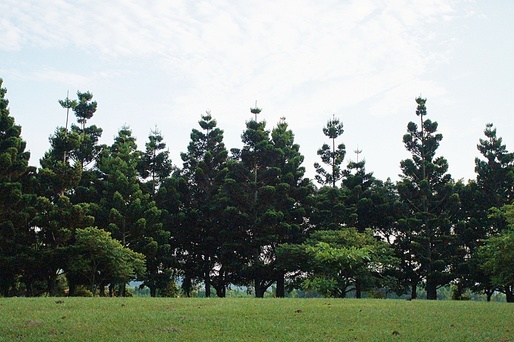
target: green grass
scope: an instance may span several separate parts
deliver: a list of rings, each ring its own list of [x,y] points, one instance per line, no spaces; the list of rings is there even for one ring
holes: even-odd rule
[[[188,299],[136,298],[8,298],[0,299],[0,341],[253,341],[514,341],[514,305],[506,303],[435,301],[423,301],[352,299],[239,299],[235,298],[217,299]]]

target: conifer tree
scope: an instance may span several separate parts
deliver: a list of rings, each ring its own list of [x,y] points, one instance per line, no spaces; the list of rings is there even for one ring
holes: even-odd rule
[[[420,126],[413,122],[409,122],[406,133],[403,138],[406,149],[412,154],[412,158],[401,161],[400,165],[402,172],[401,179],[398,183],[398,191],[403,202],[408,206],[409,210],[401,220],[400,234],[396,241],[402,256],[404,272],[412,290],[411,297],[416,298],[416,286],[422,280],[426,282],[427,299],[437,299],[437,286],[448,284],[452,276],[446,267],[452,254],[452,227],[455,210],[459,203],[458,195],[454,193],[454,186],[451,176],[447,173],[448,163],[444,157],[436,157],[436,152],[443,137],[437,130],[438,124],[426,118],[426,100],[420,97],[416,99],[417,105],[416,114],[420,119]]]
[[[339,230],[346,226],[348,214],[345,203],[345,192],[338,186],[338,182],[342,179],[343,175],[341,168],[346,152],[346,146],[342,143],[336,145],[336,141],[343,133],[343,123],[334,116],[323,129],[324,135],[331,139],[331,146],[328,144],[323,144],[321,149],[316,152],[321,158],[322,163],[329,167],[328,171],[319,163],[314,164],[316,174],[315,179],[322,187],[316,191],[314,207],[310,216],[310,223],[314,226],[316,230]]]
[[[371,228],[371,213],[373,210],[373,203],[371,199],[371,187],[374,181],[372,173],[366,173],[365,168],[365,160],[359,161],[350,161],[346,169],[342,173],[344,177],[342,183],[342,190],[345,195],[346,221],[346,226],[356,228],[359,233],[363,233],[366,228]],[[355,280],[355,284],[356,298],[361,298],[363,289],[366,285],[363,277],[357,274]]]
[[[285,118],[281,118],[278,124],[271,132],[271,140],[274,147],[278,152],[277,165],[280,169],[280,173],[276,187],[276,194],[273,198],[274,206],[277,213],[282,213],[282,219],[277,223],[275,237],[276,237],[271,243],[271,249],[275,265],[277,260],[276,250],[279,245],[286,243],[299,244],[306,240],[310,228],[306,221],[312,209],[313,201],[313,186],[310,180],[304,177],[305,173],[305,169],[302,165],[304,158],[300,151],[300,147],[294,140],[294,134],[286,122]],[[286,270],[274,265],[274,271],[276,274],[276,297],[285,297],[285,276]]]
[[[247,121],[247,127],[242,136],[244,145],[241,151],[233,151],[237,160],[229,164],[229,172],[225,184],[226,195],[231,199],[232,210],[239,214],[236,218],[246,233],[243,240],[246,244],[246,253],[241,259],[247,261],[241,273],[246,281],[253,281],[256,296],[260,298],[273,283],[277,283],[277,296],[284,296],[284,269],[277,265],[276,248],[281,243],[302,241],[305,218],[311,189],[310,182],[303,178],[304,170],[301,164],[303,157],[299,152],[299,146],[294,143],[294,136],[284,119],[270,132],[265,129],[265,122]]]
[[[514,153],[509,153],[501,137],[497,137],[497,131],[492,124],[487,124],[484,133],[487,139],[480,139],[480,143],[477,147],[483,158],[475,158],[475,171],[477,175],[476,182],[484,196],[484,202],[491,207],[501,208],[506,203],[514,201]]]
[[[343,192],[345,193],[345,206],[348,213],[346,223],[348,226],[357,228],[359,232],[363,232],[365,228],[371,228],[372,224],[369,219],[371,218],[371,213],[373,209],[373,204],[371,198],[371,188],[375,180],[372,173],[366,173],[365,166],[365,160],[359,161],[352,161],[348,163],[347,169],[342,172],[344,176],[342,183]]]
[[[53,135],[49,138],[50,148],[40,161],[41,167],[38,171],[37,178],[37,192],[38,196],[37,213],[34,222],[38,229],[39,252],[46,262],[38,267],[46,279],[49,294],[54,294],[57,277],[62,270],[68,271],[68,266],[71,261],[68,257],[72,248],[76,228],[84,228],[93,224],[94,218],[89,214],[90,203],[84,201],[81,195],[80,184],[86,184],[91,189],[91,184],[87,184],[88,176],[92,171],[83,172],[84,160],[91,160],[95,157],[83,155],[87,133],[81,128],[73,124],[68,130],[69,110],[79,110],[86,105],[83,98],[80,102],[81,107],[77,108],[77,101],[68,98],[58,101],[66,111],[66,127],[58,127]],[[85,128],[86,119],[77,115],[77,121]],[[90,119],[96,109],[96,103],[86,116]],[[71,289],[73,294],[73,279],[70,279]],[[77,155],[81,155],[85,159],[78,160]],[[88,98],[92,99],[92,95],[88,92]]]
[[[149,195],[158,210],[159,216],[155,232],[150,241],[146,246],[144,252],[147,264],[145,277],[143,285],[150,287],[150,295],[153,297],[157,296],[158,291],[164,291],[174,276],[171,268],[174,261],[173,252],[171,242],[172,231],[176,228],[172,214],[174,208],[168,208],[168,204],[172,198],[175,190],[170,179],[171,174],[175,168],[172,163],[161,132],[156,128],[150,132],[146,145],[146,149],[141,155],[137,167],[139,175],[142,180],[141,186],[144,193]],[[178,207],[175,201],[172,200],[174,207]]]
[[[344,159],[346,152],[345,146],[343,143],[336,145],[336,139],[340,137],[343,133],[343,124],[339,119],[334,117],[328,121],[326,127],[323,128],[323,132],[331,141],[332,147],[325,143],[317,152],[318,156],[320,156],[322,163],[328,166],[330,170],[326,170],[320,163],[315,163],[314,166],[317,174],[315,178],[318,183],[322,185],[326,185],[336,187],[336,184],[342,177],[341,165]]]
[[[132,131],[127,127],[122,127],[110,148],[104,150],[98,163],[98,168],[100,173],[98,193],[102,194],[95,213],[95,223],[98,227],[111,233],[112,237],[120,241],[122,246],[131,248],[135,252],[156,256],[155,251],[159,249],[159,243],[162,239],[161,234],[168,235],[162,231],[161,214],[154,201],[151,200],[149,194],[144,194],[138,181],[137,165],[141,154],[137,149],[136,139],[132,135]],[[146,277],[155,276],[159,271],[159,263],[149,257],[147,261]],[[117,284],[110,282],[112,292],[114,285],[120,285],[120,294],[124,296],[125,284]],[[150,280],[148,284],[154,284]]]
[[[160,131],[156,128],[150,132],[147,143],[145,145],[146,148],[144,153],[142,153],[140,161],[137,167],[139,174],[146,182],[144,183],[147,190],[153,198],[164,180],[170,176],[174,168],[169,155],[169,150],[166,149],[166,144]]]
[[[15,124],[15,120],[10,114],[6,97],[6,89],[1,87],[4,81],[0,78],[0,287],[2,296],[9,296],[15,288],[20,276],[29,275],[28,263],[34,260],[31,247],[36,241],[34,232],[31,228],[30,222],[33,215],[30,208],[33,203],[33,196],[26,191],[26,183],[27,175],[32,172],[28,165],[30,153],[25,151],[26,143],[21,137],[21,126]]]
[[[95,162],[101,151],[106,146],[98,144],[101,137],[103,130],[95,125],[86,126],[87,122],[93,117],[97,109],[97,102],[92,100],[93,94],[89,92],[83,93],[79,91],[77,93],[78,101],[72,102],[70,105],[70,100],[60,101],[61,105],[66,109],[68,105],[72,107],[79,125],[71,124],[71,132],[77,135],[80,139],[80,143],[78,147],[70,151],[70,158],[74,161],[79,162],[82,168],[85,169],[93,162]]]
[[[501,233],[508,225],[502,215],[491,215],[491,211],[502,207],[514,199],[514,153],[509,152],[501,137],[497,137],[497,130],[489,122],[484,131],[485,138],[481,138],[477,147],[482,157],[475,158],[475,165],[476,179],[461,187],[459,192],[462,202],[460,217],[462,222],[456,228],[456,232],[459,238],[460,256],[455,267],[458,279],[455,286],[456,290],[455,297],[459,298],[467,286],[474,291],[486,293],[488,301],[497,289],[493,285],[489,276],[479,265],[479,259],[477,253],[484,240],[491,236]]]
[[[239,220],[243,219],[248,220],[247,226],[243,226],[245,233],[244,239],[246,246],[240,260],[245,260],[240,273],[242,281],[253,282],[256,297],[263,297],[265,292],[275,281],[275,277],[269,274],[268,266],[273,260],[266,247],[270,244],[270,236],[277,221],[280,217],[273,207],[269,200],[275,193],[275,184],[280,171],[272,162],[276,157],[276,152],[271,144],[270,131],[265,129],[266,123],[263,121],[259,122],[252,120],[247,122],[247,127],[242,136],[243,148],[235,154],[238,158],[238,164],[229,164],[229,173],[227,181],[227,189],[231,190],[231,202],[238,210],[242,216]]]
[[[188,265],[193,264],[195,276],[205,283],[205,293],[208,298],[211,294],[211,285],[215,288],[218,296],[224,297],[228,286],[227,267],[227,248],[231,238],[223,231],[227,228],[220,223],[219,218],[223,209],[219,202],[220,193],[226,173],[226,165],[228,153],[223,142],[223,131],[217,127],[217,122],[212,117],[209,111],[201,117],[199,124],[203,131],[193,129],[191,133],[191,139],[186,152],[181,154],[183,165],[181,176],[187,184],[186,191],[183,195],[187,222],[183,230],[179,232],[182,254]]]

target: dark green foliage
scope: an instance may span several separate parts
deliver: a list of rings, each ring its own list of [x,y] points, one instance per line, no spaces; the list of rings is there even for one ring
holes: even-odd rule
[[[316,230],[338,230],[343,228],[347,218],[347,211],[344,203],[345,199],[344,193],[341,188],[325,186],[317,190],[314,197],[315,201],[314,207],[310,216],[310,221],[316,228]]]
[[[94,155],[85,156],[84,152],[88,149],[88,126],[85,130],[74,125],[68,130],[68,116],[65,128],[60,126],[50,138],[50,149],[40,161],[41,167],[38,171],[36,191],[39,197],[36,205],[37,213],[32,224],[38,228],[37,233],[38,243],[34,249],[39,259],[45,261],[36,267],[41,281],[45,283],[47,292],[52,296],[55,292],[58,276],[64,271],[69,271],[69,263],[73,261],[69,258],[70,252],[74,247],[75,229],[93,225],[95,218],[90,213],[90,203],[82,201],[81,192],[77,192],[81,184],[87,184],[86,180],[93,171],[83,171],[82,167],[85,160],[93,161]],[[67,99],[59,102],[67,111],[77,109],[77,102]],[[73,294],[73,277],[68,273],[69,280]],[[89,112],[87,119],[91,119],[96,105]],[[86,121],[78,117],[83,128]],[[85,157],[80,160],[76,158],[79,154]],[[93,97],[89,93],[88,98]]]
[[[323,163],[331,168],[329,170],[325,170],[321,164],[315,162],[314,166],[317,174],[315,177],[316,181],[320,184],[335,187],[337,182],[342,178],[341,165],[344,159],[346,152],[344,143],[336,146],[336,139],[342,135],[344,131],[343,128],[343,124],[335,117],[328,121],[326,127],[323,128],[323,134],[332,140],[332,147],[325,143],[317,152],[318,156],[320,156]]]
[[[273,225],[270,221],[274,216],[273,211],[269,211],[268,200],[274,189],[267,183],[275,181],[279,173],[277,168],[273,165],[272,161],[276,155],[269,138],[269,131],[265,129],[265,122],[252,121],[247,122],[247,129],[242,133],[243,148],[239,151],[233,151],[233,159],[227,165],[228,173],[224,183],[224,199],[227,203],[226,214],[234,230],[239,233],[238,241],[241,245],[237,247],[237,256],[235,265],[238,269],[239,278],[237,282],[241,284],[249,285],[253,279],[256,296],[261,297],[267,287],[271,286],[274,280],[271,276],[266,277],[267,272],[265,265],[270,264],[272,255],[264,253],[263,248],[269,244],[269,238]]]
[[[146,181],[144,185],[147,191],[154,197],[163,181],[170,176],[174,168],[167,149],[166,151],[166,145],[160,131],[156,129],[151,131],[148,141],[145,145],[146,149],[144,153],[142,154],[137,168],[140,176]]]
[[[230,212],[238,230],[242,233],[240,240],[245,245],[239,258],[242,268],[240,281],[248,283],[253,280],[256,297],[262,297],[267,288],[277,281],[277,296],[283,296],[284,278],[285,269],[277,267],[275,251],[278,244],[290,242],[300,242],[305,238],[306,225],[305,218],[308,213],[312,187],[309,181],[303,178],[304,169],[300,166],[304,158],[299,152],[299,146],[294,143],[294,137],[283,118],[271,133],[265,129],[265,122],[249,121],[242,137],[244,145],[242,151],[236,151],[235,155],[238,159],[228,163],[229,172],[225,181],[224,192],[230,205]]]
[[[82,129],[84,129],[87,122],[87,120],[91,119],[96,111],[97,107],[97,102],[92,100],[93,94],[89,92],[81,93],[83,92],[77,91],[78,102],[73,103],[75,106],[73,107],[75,114],[77,118],[77,122],[82,125]],[[70,103],[66,100],[66,104]]]
[[[50,197],[39,196],[36,207],[37,211],[36,216],[32,222],[34,226],[38,227],[37,238],[38,243],[35,247],[35,251],[40,262],[37,265],[37,271],[42,282],[46,283],[46,290],[49,295],[56,295],[58,278],[61,272],[69,270],[70,254],[73,247],[76,228],[83,228],[94,224],[94,217],[89,214],[89,205],[84,203],[76,204],[72,204],[67,196],[61,194],[60,196]]]
[[[497,132],[492,124],[487,124],[484,133],[487,139],[480,139],[480,143],[476,146],[484,159],[475,158],[475,171],[477,175],[477,184],[481,189],[485,196],[484,200],[492,207],[500,208],[503,204],[514,201],[514,170],[513,166],[514,158],[514,153],[509,153],[502,141],[502,137],[497,137]]]
[[[480,261],[477,255],[478,249],[482,244],[484,239],[501,233],[508,224],[502,215],[491,215],[491,209],[499,208],[512,201],[514,193],[514,154],[508,152],[492,124],[487,124],[484,131],[485,139],[480,139],[477,146],[482,158],[475,158],[475,164],[476,180],[470,182],[458,190],[462,203],[460,215],[460,223],[456,228],[460,250],[460,257],[457,261],[458,285],[462,288],[469,287],[476,292],[484,292],[490,298],[497,289],[488,274],[479,266]]]
[[[393,243],[398,230],[398,220],[406,209],[404,204],[400,200],[396,185],[388,178],[385,182],[375,179],[372,185],[368,190],[369,192],[366,203],[367,205],[371,200],[370,207],[366,206],[367,212],[364,217],[366,227],[372,228],[376,235],[380,236],[391,244]]]
[[[205,283],[206,296],[210,297],[211,284],[215,288],[218,296],[224,297],[228,286],[231,272],[230,266],[232,249],[227,247],[232,245],[232,234],[226,232],[227,227],[220,219],[225,209],[222,199],[221,190],[226,172],[226,165],[228,153],[223,142],[223,132],[219,127],[208,111],[200,120],[199,124],[203,131],[193,129],[190,136],[191,140],[187,149],[187,153],[182,153],[183,167],[180,173],[181,178],[186,186],[182,188],[183,212],[186,218],[183,227],[176,235],[180,248],[180,253],[184,267],[184,272],[188,279],[193,278],[201,280]]]
[[[490,237],[485,240],[483,245],[478,248],[478,258],[480,262],[480,267],[487,275],[491,277],[491,282],[494,287],[505,294],[507,302],[514,302],[514,204],[502,206],[501,210],[496,210],[495,215],[503,218],[508,222],[509,227],[501,232]]]
[[[3,80],[0,79],[0,147],[1,151],[0,160],[0,180],[7,181],[19,179],[27,170],[28,161],[30,157],[30,153],[25,151],[26,143],[21,138],[21,127],[15,124],[15,120],[10,114],[8,107],[8,101],[5,97],[7,91],[2,86]]]
[[[30,153],[25,150],[26,144],[21,137],[21,127],[17,125],[8,108],[8,101],[5,97],[6,89],[2,87],[3,80],[0,78],[0,289],[3,296],[11,295],[20,277],[31,275],[25,271],[25,266],[33,265],[34,258],[31,249],[32,244],[35,243],[35,233],[30,224],[33,213],[34,196],[27,191],[29,186],[30,174],[34,172],[28,165]]]
[[[142,153],[137,165],[137,170],[140,176],[144,181],[141,185],[144,194],[148,194],[153,202],[148,205],[152,208],[146,212],[151,216],[154,223],[153,232],[146,236],[145,235],[146,243],[142,251],[146,257],[146,273],[143,278],[143,285],[150,287],[150,296],[155,297],[160,292],[165,291],[174,278],[174,273],[171,268],[172,260],[172,247],[170,243],[171,233],[174,228],[173,220],[169,212],[165,203],[169,203],[174,189],[171,187],[169,182],[164,185],[169,178],[174,168],[163,138],[160,132],[156,129],[151,131],[146,144],[145,152]]]
[[[169,233],[162,230],[161,211],[156,206],[155,202],[150,199],[150,195],[143,192],[137,180],[138,178],[137,166],[139,162],[140,153],[137,149],[136,142],[129,127],[123,127],[119,132],[113,144],[108,148],[104,150],[98,164],[100,174],[98,186],[101,190],[100,200],[95,206],[95,223],[98,227],[111,233],[113,238],[120,241],[123,247],[130,247],[133,251],[148,254],[147,265],[147,277],[154,276],[159,273],[160,262],[158,252],[164,252],[169,251],[168,241]],[[111,285],[118,279],[111,279]],[[122,295],[125,290],[122,283]],[[163,253],[162,258],[168,255]]]
[[[275,231],[276,239],[271,243],[274,251],[280,243],[291,243],[298,244],[303,242],[307,236],[309,228],[306,220],[310,215],[314,203],[313,192],[314,187],[309,179],[304,177],[305,169],[302,165],[304,158],[300,151],[300,146],[294,142],[294,135],[283,117],[271,133],[272,145],[279,151],[277,165],[280,169],[280,175],[275,189],[276,195],[272,197],[275,211],[280,220]],[[276,287],[276,297],[285,297],[284,281],[286,270],[279,267],[275,266],[277,286]]]
[[[347,212],[347,217],[346,224],[349,226],[355,227],[361,232],[366,228],[373,227],[372,216],[374,209],[373,201],[371,197],[371,192],[372,186],[375,180],[372,173],[366,173],[365,168],[365,161],[364,160],[357,162],[349,162],[346,170],[343,171],[344,178],[342,182],[342,187],[345,194],[345,205]]]
[[[63,195],[76,187],[81,179],[82,171],[82,165],[78,162],[70,164],[70,156],[72,152],[80,147],[82,138],[77,132],[71,131],[64,127],[59,127],[49,139],[50,144],[50,148],[40,160],[41,167],[38,171],[38,195],[46,197],[55,202],[58,197]]]
[[[66,126],[59,129],[60,135],[56,132],[54,140],[51,139],[53,153],[63,153],[64,163],[69,158],[76,163],[79,163],[82,168],[86,168],[90,164],[96,160],[104,146],[98,144],[100,138],[103,130],[95,125],[86,126],[87,121],[92,118],[97,109],[97,101],[92,101],[93,95],[89,92],[83,93],[79,91],[77,93],[78,100],[70,100],[68,97],[64,100],[59,100],[60,105],[67,110]],[[72,124],[70,130],[68,130],[68,116],[69,109],[73,110],[79,125]]]
[[[406,148],[411,154],[413,158],[404,160],[400,163],[402,171],[401,180],[398,184],[398,191],[408,210],[403,213],[403,218],[399,222],[399,234],[396,241],[399,255],[403,261],[402,266],[406,282],[412,286],[412,298],[416,297],[415,288],[421,280],[426,281],[427,299],[437,299],[436,291],[438,286],[446,284],[453,278],[445,264],[452,255],[453,237],[452,231],[453,221],[453,214],[458,210],[459,198],[454,192],[454,184],[451,177],[447,172],[448,164],[445,158],[434,156],[442,138],[441,134],[437,133],[437,123],[423,118],[426,114],[426,99],[416,98],[417,106],[416,113],[420,118],[420,127],[413,122],[408,123],[408,133],[404,135],[403,140]]]
[[[125,295],[126,282],[135,278],[148,287],[151,295],[176,295],[179,288],[171,286],[180,276],[182,291],[187,296],[195,295],[203,282],[206,296],[211,296],[211,288],[222,298],[231,285],[246,285],[261,298],[272,285],[277,297],[286,296],[286,287],[315,290],[324,295],[342,297],[352,290],[359,299],[362,294],[396,292],[399,296],[410,289],[412,298],[416,298],[418,286],[424,285],[428,299],[437,299],[437,288],[451,284],[453,299],[469,299],[469,290],[486,293],[489,300],[494,293],[502,292],[512,301],[511,256],[511,204],[514,199],[514,154],[508,152],[492,124],[488,124],[478,146],[481,157],[475,160],[476,180],[466,183],[452,181],[445,158],[435,155],[443,136],[437,132],[437,123],[426,118],[426,99],[416,98],[419,123],[409,122],[403,141],[411,157],[400,162],[401,172],[399,183],[378,180],[365,170],[365,160],[350,161],[346,169],[341,168],[346,153],[344,144],[335,142],[343,133],[343,124],[334,117],[322,131],[332,144],[324,144],[318,152],[322,162],[314,164],[319,190],[304,176],[303,157],[286,120],[282,118],[272,130],[266,130],[266,122],[249,121],[241,137],[244,145],[229,156],[223,141],[223,133],[208,111],[199,121],[200,129],[193,129],[187,151],[181,154],[183,169],[174,169],[160,131],[152,130],[144,151],[139,151],[130,129],[123,126],[111,146],[99,145],[102,129],[88,124],[98,109],[92,94],[77,92],[78,100],[59,100],[67,115],[65,126],[57,128],[49,138],[50,148],[40,160],[41,168],[28,167],[29,154],[21,137],[21,129],[10,115],[0,79],[0,289],[3,296],[21,295],[28,296],[62,294],[63,278],[68,282],[70,296],[83,283],[103,295],[108,285],[111,294]],[[74,111],[76,123],[68,124],[69,111]],[[252,114],[260,114],[260,108],[252,108]]]

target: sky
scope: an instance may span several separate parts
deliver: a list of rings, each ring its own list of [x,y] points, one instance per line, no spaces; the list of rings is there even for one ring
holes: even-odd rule
[[[436,155],[447,158],[453,179],[474,179],[474,158],[480,155],[476,147],[487,123],[493,123],[510,151],[514,149],[514,24],[514,0],[473,1],[425,0],[421,1],[399,0],[384,1],[358,0],[268,0],[253,1],[195,0],[108,0],[1,0],[0,5],[0,73],[11,113],[19,125],[31,156],[30,164],[38,166],[40,157],[50,148],[48,139],[58,126],[65,126],[66,112],[58,103],[59,99],[76,98],[76,91],[91,91],[99,108],[89,123],[104,128],[102,143],[110,145],[122,126],[130,126],[142,151],[152,129],[161,131],[175,165],[181,166],[180,152],[186,152],[192,128],[197,128],[202,115],[208,110],[224,132],[224,141],[228,148],[242,148],[241,135],[256,103],[263,110],[259,116],[271,130],[284,116],[300,147],[308,177],[314,178],[314,163],[319,161],[316,151],[328,140],[321,130],[334,115],[343,122],[345,131],[337,142],[346,144],[347,153],[344,165],[358,157],[366,159],[366,170],[379,179],[399,180],[400,161],[410,157],[401,141],[409,121],[417,122],[415,97],[427,98],[427,118],[439,122],[439,131],[444,137]]]

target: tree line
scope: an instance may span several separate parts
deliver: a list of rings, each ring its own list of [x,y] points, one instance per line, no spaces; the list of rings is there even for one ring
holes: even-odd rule
[[[447,160],[436,153],[443,136],[437,132],[438,123],[427,118],[426,99],[416,98],[416,120],[408,123],[403,142],[411,158],[400,161],[401,173],[399,181],[379,180],[365,169],[365,159],[344,163],[347,147],[342,143],[343,123],[334,115],[322,129],[327,140],[317,152],[320,161],[314,165],[316,173],[314,181],[305,177],[304,158],[284,117],[271,130],[258,117],[260,108],[251,108],[255,118],[248,121],[242,135],[242,148],[228,150],[223,141],[223,131],[209,112],[201,116],[198,128],[192,129],[187,150],[181,154],[182,168],[173,164],[161,133],[156,129],[151,131],[143,150],[139,150],[129,127],[122,127],[111,145],[100,144],[102,129],[90,123],[98,106],[90,92],[77,92],[77,100],[67,98],[58,102],[67,112],[66,126],[57,128],[49,138],[50,148],[40,160],[40,167],[29,166],[30,155],[21,136],[21,128],[10,114],[6,92],[0,79],[0,293],[4,296],[77,295],[85,290],[100,295],[128,295],[126,284],[134,279],[149,288],[152,296],[176,296],[179,287],[184,296],[190,296],[201,283],[206,295],[224,297],[232,286],[245,286],[258,298],[271,289],[276,297],[283,297],[294,288],[330,297],[407,295],[415,300],[421,287],[425,289],[427,299],[437,299],[437,288],[451,286],[453,299],[466,299],[470,292],[486,294],[488,300],[496,292],[504,293],[508,302],[514,302],[514,154],[507,150],[493,125],[488,123],[477,146],[479,155],[475,160],[476,180],[455,181],[449,173]]]

